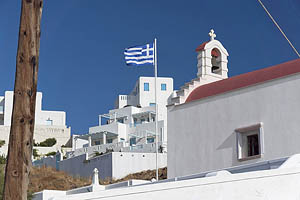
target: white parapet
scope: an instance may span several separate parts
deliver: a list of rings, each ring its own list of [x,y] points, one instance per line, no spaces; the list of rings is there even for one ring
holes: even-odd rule
[[[208,174],[207,177],[198,177],[194,176],[193,178],[183,177],[174,178],[151,183],[147,182],[143,182],[139,185],[134,186],[121,184],[119,188],[106,186],[105,190],[93,192],[89,192],[72,194],[68,192],[60,195],[53,193],[52,198],[35,199],[38,200],[83,200],[101,199],[114,200],[137,200],[135,199],[144,200],[152,199],[159,200],[167,200],[165,199],[180,200],[182,199],[189,200],[203,199],[208,200],[222,199],[227,200],[263,200],[261,199],[280,200],[284,199],[293,200],[298,200],[300,196],[299,186],[300,184],[300,167],[298,164],[276,169],[254,171],[242,173],[232,174],[226,171],[220,171]],[[292,159],[296,159],[297,156],[286,161],[286,164],[290,163]]]

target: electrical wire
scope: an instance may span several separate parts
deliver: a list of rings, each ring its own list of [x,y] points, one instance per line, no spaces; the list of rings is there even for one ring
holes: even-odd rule
[[[300,59],[300,55],[289,39],[287,37],[283,31],[275,20],[267,9],[264,5],[261,0],[258,0],[258,1],[266,12],[273,22],[277,27],[288,42],[292,48],[298,56]]]

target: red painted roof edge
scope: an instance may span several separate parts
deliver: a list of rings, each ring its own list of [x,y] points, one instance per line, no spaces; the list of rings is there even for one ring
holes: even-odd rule
[[[202,51],[205,47],[205,45],[210,41],[207,41],[203,43],[197,47],[195,51],[198,52],[198,51]]]
[[[279,78],[298,73],[300,73],[300,58],[295,60],[289,61],[284,63],[273,66],[258,70],[235,76],[230,78],[218,81],[208,84],[200,86],[196,88],[192,91],[188,97],[185,102],[186,103],[197,100],[207,97],[216,95],[228,92],[234,90],[257,84],[265,82],[271,80]]]

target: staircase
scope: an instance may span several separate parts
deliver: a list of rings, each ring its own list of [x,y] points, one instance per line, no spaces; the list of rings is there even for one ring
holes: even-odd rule
[[[193,79],[189,82],[185,83],[180,89],[181,90],[176,91],[172,98],[171,99],[172,104],[174,105],[178,105],[184,103],[185,103],[186,100],[191,92],[196,88],[203,85],[211,83],[217,81],[221,80],[224,78],[209,76],[201,76],[203,77],[198,77],[194,79]]]

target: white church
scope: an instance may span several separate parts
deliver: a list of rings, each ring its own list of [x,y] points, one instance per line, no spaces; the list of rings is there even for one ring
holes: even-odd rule
[[[228,78],[227,58],[229,54],[220,42],[215,39],[216,35],[210,31],[211,40],[202,44],[197,48],[198,70],[197,77],[184,85],[177,93],[176,97],[172,98],[172,104],[168,104],[168,177],[174,177],[254,163],[290,156],[300,152],[299,140],[300,142],[300,125],[299,121],[300,105],[300,95],[299,91],[300,79],[300,59],[294,60],[274,66]]]

